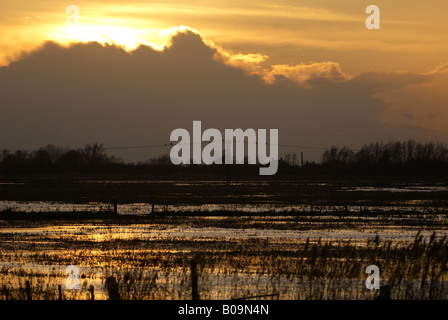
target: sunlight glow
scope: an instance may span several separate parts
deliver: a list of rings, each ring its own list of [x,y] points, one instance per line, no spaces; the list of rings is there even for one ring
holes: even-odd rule
[[[103,45],[117,45],[129,52],[134,50],[140,45],[144,45],[149,46],[158,51],[162,51],[167,46],[171,45],[171,39],[175,34],[190,31],[201,36],[204,42],[213,47],[217,47],[214,43],[208,40],[204,39],[198,30],[182,25],[165,29],[151,28],[153,29],[140,29],[120,26],[104,25],[88,25],[82,24],[75,26],[75,25],[62,28],[57,28],[52,30],[48,34],[50,38],[62,44],[68,44],[76,42],[97,42]]]
[[[141,39],[141,31],[136,29],[118,26],[110,26],[80,25],[78,26],[66,27],[66,35],[65,39],[69,42],[87,42],[94,41],[103,44],[113,44],[124,47],[128,51],[136,49],[140,44],[144,44],[153,46],[154,45]]]

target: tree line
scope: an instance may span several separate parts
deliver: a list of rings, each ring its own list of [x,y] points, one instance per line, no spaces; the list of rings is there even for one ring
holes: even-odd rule
[[[355,151],[346,147],[338,148],[333,146],[322,154],[321,167],[329,171],[338,172],[366,173],[378,174],[376,173],[389,174],[393,173],[404,174],[448,173],[448,149],[447,145],[440,142],[431,142],[419,143],[412,139],[405,142],[393,141],[386,143],[377,142],[362,146],[360,150]]]
[[[448,174],[448,149],[447,144],[431,142],[419,143],[411,139],[405,142],[393,141],[386,143],[378,142],[364,145],[360,150],[353,150],[347,147],[338,148],[334,146],[323,152],[320,163],[310,162],[301,163],[296,154],[286,154],[280,159],[278,175],[311,174],[358,174],[367,175],[390,174]],[[36,151],[13,151],[3,150],[0,154],[0,174],[60,173],[146,173],[150,174],[179,173],[193,174],[198,173],[222,173],[225,167],[232,166],[232,175],[257,175],[258,167],[253,165],[200,165],[174,166],[167,154],[144,162],[135,163],[125,163],[116,157],[108,155],[103,145],[97,143],[87,145],[83,148],[75,149],[63,148],[52,145],[48,145]]]
[[[36,151],[22,151],[20,150],[12,152],[4,149],[0,155],[0,172],[4,174],[27,173],[60,173],[71,172],[106,171],[110,170],[112,167],[120,164],[120,160],[106,154],[103,145],[95,143],[87,145],[83,148],[75,149],[64,148],[51,145],[43,147]]]

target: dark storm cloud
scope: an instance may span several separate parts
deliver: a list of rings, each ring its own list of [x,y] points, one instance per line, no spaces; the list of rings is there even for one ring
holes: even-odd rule
[[[193,120],[202,120],[204,127],[227,128],[278,128],[280,144],[358,146],[362,143],[380,140],[428,137],[428,131],[415,127],[393,127],[382,124],[379,120],[386,107],[385,102],[375,97],[377,93],[431,80],[432,75],[368,73],[342,82],[320,77],[307,80],[307,88],[280,75],[273,84],[266,84],[259,75],[250,75],[242,69],[229,66],[213,58],[218,52],[204,43],[199,35],[186,31],[173,37],[171,46],[160,52],[144,45],[129,53],[115,46],[103,46],[96,43],[76,44],[66,48],[50,42],[34,52],[22,56],[19,60],[0,70],[0,147],[33,149],[50,143],[62,146],[78,147],[97,141],[109,146],[128,146],[167,143],[172,130],[180,127],[191,129]],[[144,160],[166,150],[144,150],[139,153],[125,153],[117,154],[128,160]]]

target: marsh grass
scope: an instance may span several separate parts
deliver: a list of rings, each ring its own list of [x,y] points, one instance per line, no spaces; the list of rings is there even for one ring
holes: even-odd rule
[[[162,238],[158,235],[170,228],[181,228],[193,225],[207,228],[214,222],[221,226],[243,228],[245,219],[232,218],[212,219],[176,219],[163,223],[155,221],[142,227],[155,232],[156,236],[137,238],[130,230],[135,227],[131,224],[128,230],[119,224],[85,223],[64,223],[39,232],[27,225],[23,233],[5,232],[0,235],[2,241],[0,277],[1,299],[26,299],[26,281],[30,283],[32,299],[58,300],[58,285],[63,285],[63,299],[90,299],[89,287],[95,287],[95,299],[108,299],[104,280],[111,275],[116,279],[121,299],[131,300],[152,299],[191,299],[190,260],[196,258],[198,263],[198,282],[201,299],[251,299],[256,296],[266,299],[373,299],[378,293],[374,290],[367,290],[365,286],[365,268],[369,265],[377,265],[381,271],[381,284],[391,285],[393,299],[448,299],[448,241],[446,235],[439,236],[435,233],[427,237],[418,232],[412,241],[394,240],[384,240],[380,238],[325,240],[313,238],[300,239],[256,238],[202,238],[174,236]],[[81,270],[81,288],[77,290],[66,290],[64,268],[68,265],[78,265]],[[271,224],[265,220],[264,228],[276,227],[285,220],[281,217],[280,221],[273,219]],[[296,221],[298,225],[307,222],[302,220]]]
[[[421,183],[411,179],[350,179],[346,177],[289,179],[268,181],[232,181],[232,187],[221,181],[174,181],[144,180],[140,177],[24,177],[13,178],[16,184],[0,184],[0,196],[2,200],[21,202],[56,202],[53,212],[45,212],[45,206],[36,212],[31,204],[31,212],[20,212],[20,207],[6,206],[0,214],[0,299],[27,299],[27,281],[33,299],[58,299],[58,286],[62,286],[63,299],[90,299],[89,287],[94,286],[95,299],[107,299],[106,278],[116,278],[121,299],[191,299],[190,261],[197,258],[199,295],[203,299],[289,299],[373,299],[379,292],[365,288],[365,267],[376,264],[381,269],[381,285],[390,284],[392,299],[448,299],[447,276],[448,193],[446,180],[439,177]],[[98,204],[110,204],[117,199],[124,211],[126,203],[131,211],[137,208],[134,204],[155,205],[157,215],[114,215],[106,205],[99,209]],[[69,265],[79,266],[81,275],[79,290],[67,290],[65,268]],[[389,192],[373,188],[410,188],[409,192]],[[432,187],[431,192],[415,192],[422,186]],[[212,212],[206,210],[210,205],[219,208]]]

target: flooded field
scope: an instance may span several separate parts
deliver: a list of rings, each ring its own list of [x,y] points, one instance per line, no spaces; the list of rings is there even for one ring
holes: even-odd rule
[[[82,180],[85,190],[74,200],[64,199],[72,189],[70,182],[53,195],[23,181],[5,182],[0,187],[7,194],[24,187],[24,193],[0,201],[0,295],[2,299],[27,299],[29,294],[35,299],[109,299],[112,279],[120,299],[192,299],[194,283],[201,299],[371,299],[378,296],[379,290],[366,289],[366,268],[370,265],[379,266],[381,286],[390,286],[391,299],[448,299],[448,225],[447,188],[443,183],[423,184],[419,182],[374,186],[363,183],[299,182],[274,182],[240,181],[228,187],[217,182],[154,181],[102,181]],[[118,196],[118,214],[113,214],[112,196],[97,202],[107,190],[116,195],[117,186],[126,185],[135,192],[132,196]],[[41,201],[29,195],[32,191],[41,192]],[[79,287],[71,288],[78,280],[73,270],[79,271]],[[99,185],[95,193],[89,194],[91,185]],[[146,197],[148,201],[136,201]]]

